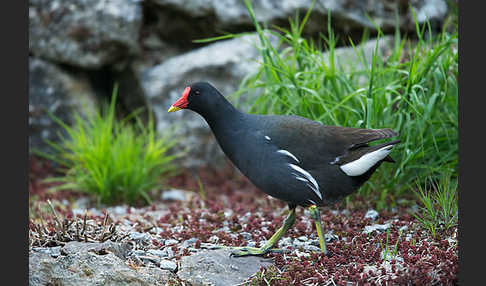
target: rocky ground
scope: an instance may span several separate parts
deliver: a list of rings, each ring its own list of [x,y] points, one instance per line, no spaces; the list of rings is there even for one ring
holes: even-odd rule
[[[49,163],[32,157],[30,174],[29,269],[29,285],[158,285],[453,285],[457,284],[458,262],[457,229],[438,235],[435,239],[423,230],[411,214],[412,208],[399,207],[389,211],[375,211],[372,204],[355,195],[347,206],[344,202],[321,211],[330,256],[320,255],[315,228],[306,209],[298,208],[296,223],[277,245],[285,252],[257,257],[230,258],[230,250],[224,246],[260,246],[281,225],[287,210],[285,204],[269,197],[253,187],[247,180],[229,166],[223,171],[201,170],[196,174],[185,172],[166,183],[171,188],[154,197],[153,203],[148,206],[131,207],[126,205],[110,206],[98,206],[88,197],[71,191],[51,193],[41,180],[55,171]],[[198,183],[198,176],[203,188]]]

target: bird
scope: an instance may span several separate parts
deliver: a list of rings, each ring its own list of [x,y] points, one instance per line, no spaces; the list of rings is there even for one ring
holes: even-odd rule
[[[270,196],[286,202],[289,212],[282,225],[262,247],[233,247],[231,255],[236,257],[253,255],[257,256],[282,251],[275,247],[278,241],[294,224],[296,216],[295,211],[297,206],[308,208],[316,227],[321,253],[328,255],[319,208],[337,203],[361,187],[383,162],[395,162],[389,154],[400,139],[370,146],[370,142],[398,136],[398,133],[389,128],[379,129],[368,129],[325,125],[307,118],[296,115],[251,114],[243,112],[236,108],[209,82],[199,81],[186,86],[180,98],[169,107],[168,112],[174,112],[185,109],[193,111],[200,115],[207,123],[222,150],[229,159],[257,188]]]

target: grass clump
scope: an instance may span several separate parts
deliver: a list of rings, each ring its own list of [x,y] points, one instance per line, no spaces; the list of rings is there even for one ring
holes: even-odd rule
[[[390,234],[390,230],[388,229],[387,228],[386,237],[386,241],[383,243],[380,239],[379,243],[382,250],[382,255],[383,261],[390,261],[396,259],[398,252],[398,243],[400,239],[401,235],[401,232],[399,232],[399,236],[396,241],[394,246],[392,247],[390,244],[389,238]]]
[[[115,104],[117,92],[116,85],[109,105],[105,104],[100,112],[95,111],[84,117],[75,113],[72,127],[53,116],[54,120],[62,127],[67,135],[59,134],[61,143],[48,142],[54,151],[53,155],[41,154],[55,161],[61,165],[64,176],[49,178],[48,181],[62,183],[52,189],[57,190],[67,189],[83,191],[95,195],[99,202],[110,204],[124,202],[131,204],[141,201],[150,202],[149,192],[158,187],[162,180],[174,172],[174,167],[171,162],[177,155],[170,155],[166,152],[177,142],[169,136],[159,137],[155,133],[153,117],[149,117],[148,122],[145,126],[134,113],[119,121],[115,118]],[[131,124],[130,119],[136,122]]]
[[[421,226],[425,229],[435,238],[439,231],[446,231],[457,225],[458,219],[458,203],[457,190],[458,184],[457,180],[453,178],[450,175],[446,174],[437,179],[429,177],[425,184],[417,183],[417,189],[416,194],[421,204],[421,206],[418,212],[413,214],[416,219],[420,222]]]
[[[261,114],[289,114],[303,116],[324,124],[363,128],[391,128],[398,132],[402,142],[395,147],[392,156],[397,164],[383,164],[373,178],[359,191],[361,195],[370,196],[376,199],[378,209],[388,206],[387,197],[394,203],[395,198],[410,190],[410,185],[418,178],[423,181],[426,173],[457,172],[458,154],[458,69],[457,30],[444,29],[439,35],[433,34],[429,24],[419,25],[416,20],[416,36],[413,40],[403,36],[397,26],[388,55],[379,54],[377,40],[371,59],[366,57],[363,48],[349,40],[356,59],[355,63],[349,66],[343,65],[336,52],[337,41],[328,16],[327,34],[320,37],[325,53],[313,40],[302,37],[303,28],[312,10],[312,5],[300,22],[298,17],[290,21],[290,29],[275,27],[275,30],[265,29],[257,22],[250,1],[244,0],[260,41],[258,48],[262,58],[258,71],[244,79],[234,96],[238,98],[243,94],[259,92],[260,96],[247,104],[249,112]],[[366,31],[361,39],[364,44],[368,39]],[[278,44],[272,44],[270,37],[276,37]],[[378,26],[378,38],[384,37]],[[225,38],[239,36],[228,34]]]

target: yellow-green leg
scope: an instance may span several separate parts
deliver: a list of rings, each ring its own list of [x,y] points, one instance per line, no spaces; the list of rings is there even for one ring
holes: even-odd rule
[[[278,241],[288,230],[295,222],[295,206],[290,206],[290,211],[283,224],[272,236],[263,246],[259,248],[251,247],[233,247],[233,251],[232,251],[231,255],[236,257],[252,255],[263,255],[269,252],[282,252],[282,250],[280,249],[273,248]]]
[[[321,223],[321,218],[319,209],[314,205],[310,205],[309,209],[312,217],[315,223],[319,241],[321,252],[327,255],[327,252],[325,240],[323,229]]]

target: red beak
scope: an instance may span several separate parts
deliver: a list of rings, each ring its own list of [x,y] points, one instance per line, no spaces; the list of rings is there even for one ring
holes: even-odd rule
[[[181,97],[169,108],[168,112],[174,112],[187,107],[188,103],[187,97],[188,97],[190,91],[190,87],[186,87]]]

